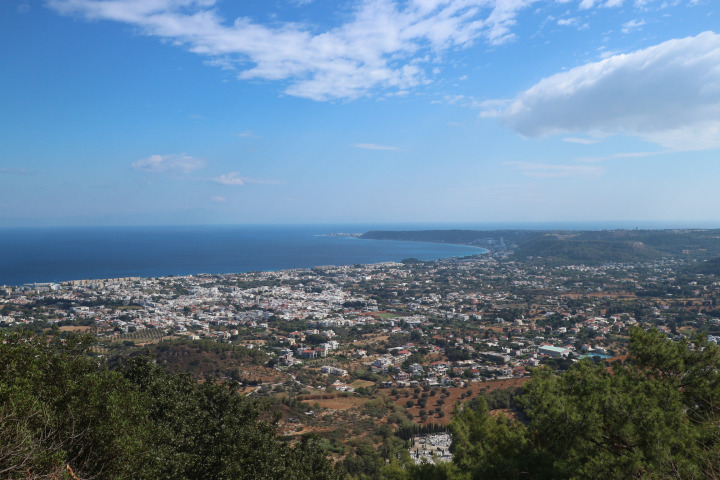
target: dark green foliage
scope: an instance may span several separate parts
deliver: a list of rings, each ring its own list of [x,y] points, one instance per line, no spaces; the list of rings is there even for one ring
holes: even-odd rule
[[[460,361],[468,360],[472,358],[472,355],[466,350],[459,348],[446,348],[446,355],[449,361],[455,362]]]
[[[0,345],[0,478],[61,478],[68,464],[81,479],[276,479],[336,478],[335,470],[326,458],[318,440],[311,437],[303,438],[294,448],[278,441],[275,422],[263,419],[264,411],[257,403],[239,395],[229,384],[198,383],[188,375],[167,374],[148,357],[135,357],[114,371],[87,355],[89,341],[82,337],[69,337],[65,343],[32,334],[12,334],[4,336]]]
[[[720,255],[720,245],[717,241],[718,230],[615,230],[593,231],[540,231],[518,230],[482,231],[466,230],[427,230],[423,231],[371,231],[363,234],[362,238],[373,239],[422,241],[440,243],[473,244],[481,239],[490,238],[498,239],[502,237],[507,244],[518,244],[516,252],[517,258],[524,259],[529,256],[542,257],[543,261],[550,264],[599,264],[607,262],[634,262],[651,260],[666,255],[682,255],[688,251],[703,258],[707,258]],[[709,273],[717,272],[716,264],[709,266]]]
[[[404,264],[407,265],[412,265],[423,264],[424,262],[416,258],[412,257],[408,258],[406,258],[400,261]]]
[[[460,471],[472,478],[581,479],[673,478],[694,479],[719,478],[718,461],[720,457],[720,358],[717,347],[700,339],[694,342],[671,342],[658,332],[647,332],[637,329],[632,332],[630,348],[632,363],[614,365],[612,371],[587,359],[559,376],[546,368],[538,369],[520,397],[515,399],[527,417],[527,424],[488,415],[484,398],[458,414],[451,424],[454,435],[455,462]]]
[[[660,257],[661,253],[655,249],[641,242],[628,239],[608,238],[594,239],[579,235],[570,237],[551,234],[547,234],[535,238],[521,246],[516,252],[517,258],[525,258],[529,256],[540,257],[551,263],[568,264],[580,263],[587,264],[599,264],[609,262],[632,262],[645,261]]]
[[[143,467],[144,462],[140,454],[147,439],[143,402],[137,390],[119,374],[99,367],[97,361],[83,355],[88,346],[88,340],[71,336],[64,345],[54,340],[29,334],[10,334],[3,336],[0,353],[0,474],[4,478],[24,478],[27,471],[35,475],[58,473],[69,463],[81,478],[128,478]]]
[[[146,351],[138,351],[130,355],[143,355],[148,353],[156,358],[156,362],[170,373],[177,371],[189,372],[197,379],[205,378],[211,375],[221,377],[225,377],[248,383],[251,379],[242,379],[239,373],[244,364],[264,365],[272,358],[259,349],[249,349],[242,346],[206,340],[176,340],[174,341],[167,341],[147,347]],[[117,358],[112,358],[108,361],[112,367],[123,360],[124,354]]]
[[[479,397],[472,408],[466,408],[450,423],[453,436],[453,448],[454,462],[459,471],[469,474],[472,479],[494,478],[503,479],[523,478],[523,474],[538,469],[543,462],[529,441],[526,429],[520,424],[503,416],[496,417],[489,415],[487,404],[483,398]],[[526,478],[540,478],[534,476]]]
[[[465,230],[421,230],[419,231],[370,231],[363,234],[361,238],[368,239],[394,240],[432,242],[437,243],[468,244],[472,243],[484,238],[493,238],[498,239],[503,236],[505,242],[515,242],[523,238],[535,235],[536,232],[520,230],[503,230],[487,231]]]
[[[385,462],[379,452],[370,445],[365,444],[358,446],[353,454],[347,457],[343,462],[343,467],[348,474],[357,478],[380,478],[380,471]]]
[[[515,407],[515,400],[521,393],[522,388],[507,388],[505,389],[496,389],[487,393],[483,392],[476,398],[470,401],[470,406],[473,407],[478,404],[477,402],[483,401],[486,403],[488,410],[505,409],[509,409]]]
[[[698,264],[688,269],[689,270],[694,273],[705,274],[720,275],[720,258],[714,258]]]

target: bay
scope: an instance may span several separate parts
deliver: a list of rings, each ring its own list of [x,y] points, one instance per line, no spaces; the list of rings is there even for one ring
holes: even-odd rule
[[[369,240],[347,237],[325,236],[337,232],[361,233],[379,226],[317,225],[287,226],[177,226],[11,228],[0,229],[0,285],[19,285],[27,283],[136,276],[145,277],[207,273],[236,273],[254,271],[267,271],[328,265],[346,265],[375,263],[413,258],[428,260],[484,253],[483,249],[466,246],[412,242]],[[391,229],[387,224],[378,228]]]

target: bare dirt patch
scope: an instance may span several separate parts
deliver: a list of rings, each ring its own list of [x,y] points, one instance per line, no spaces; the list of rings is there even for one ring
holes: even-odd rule
[[[87,326],[63,326],[59,327],[60,331],[76,333],[79,332],[85,332],[89,331],[93,327]]]
[[[367,400],[367,398],[356,396],[349,396],[347,397],[339,397],[328,399],[322,399],[310,401],[311,405],[315,405],[316,403],[322,408],[337,410],[348,410],[362,406]]]
[[[354,388],[375,386],[375,382],[363,380],[356,380],[349,385]]]

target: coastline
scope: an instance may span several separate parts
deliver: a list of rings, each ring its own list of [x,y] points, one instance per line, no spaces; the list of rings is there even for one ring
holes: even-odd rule
[[[491,253],[491,250],[480,246],[467,243],[457,243],[437,241],[435,242],[419,240],[403,239],[379,239],[367,238],[355,237],[360,240],[379,241],[402,242],[410,242],[419,244],[442,245],[476,248],[484,251],[477,253],[480,254]],[[444,257],[447,258],[453,258],[452,256],[450,257]]]
[[[201,277],[247,275],[258,274],[291,272],[318,269],[330,269],[347,267],[352,268],[357,267],[368,267],[401,264],[403,259],[396,261],[385,261],[369,263],[355,264],[323,265],[315,265],[307,267],[299,267],[263,270],[254,270],[238,272],[200,272],[176,275],[177,274],[142,276],[112,277],[102,278],[89,278],[66,280],[55,282],[32,282],[13,285],[1,284],[0,288],[14,290],[23,289],[37,293],[41,288],[48,292],[58,286],[65,287],[90,286],[121,285],[130,282],[138,282],[152,280],[177,279]],[[453,258],[464,258],[468,256],[448,256],[430,260],[419,260],[422,261],[437,262]],[[480,247],[476,247],[484,251],[479,254],[489,253],[489,251]]]
[[[329,265],[373,264],[415,258],[425,261],[482,254],[485,250],[476,246],[421,242],[350,242],[346,240],[361,238],[332,236],[327,234],[348,229],[329,226],[321,229],[315,226],[283,227],[224,227],[218,228],[196,227],[168,228],[134,227],[109,229],[100,228],[20,230],[0,238],[0,285],[17,286],[34,283],[48,283],[130,277],[146,278],[208,274],[244,273],[258,271],[268,272]]]

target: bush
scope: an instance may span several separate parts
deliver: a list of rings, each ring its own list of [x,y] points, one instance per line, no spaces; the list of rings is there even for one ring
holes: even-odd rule
[[[248,478],[335,478],[335,471],[315,438],[303,438],[294,448],[281,442],[277,436],[277,424],[262,419],[265,410],[257,403],[237,393],[232,385],[209,382],[199,384],[188,375],[167,374],[148,357],[135,357],[114,370],[89,355],[91,338],[71,335],[64,341],[23,333],[0,337],[0,470],[4,478],[61,478],[66,466],[70,466],[78,478],[125,479]]]

